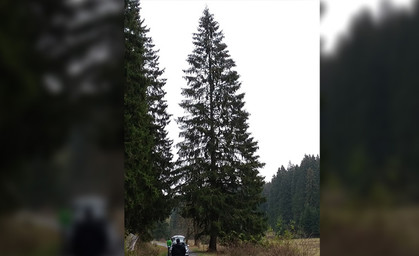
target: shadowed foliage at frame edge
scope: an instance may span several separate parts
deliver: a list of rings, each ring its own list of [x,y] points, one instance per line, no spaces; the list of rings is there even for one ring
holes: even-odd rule
[[[114,255],[123,250],[122,241],[118,249],[118,235],[123,237],[123,155],[122,132],[123,34],[122,2],[114,0],[59,1],[38,0],[34,1],[2,1],[0,11],[2,21],[0,26],[1,108],[1,142],[5,153],[1,161],[0,188],[0,198],[2,202],[0,220],[1,238],[0,255],[57,255],[60,250],[65,250],[69,227],[83,222],[82,211],[91,212],[89,219],[106,218],[112,238],[108,237],[108,253]]]
[[[417,71],[419,60],[419,3],[417,0],[409,11],[390,10],[378,20],[366,11],[359,14],[351,25],[348,37],[341,41],[335,53],[321,56],[321,188],[321,205],[322,255],[411,255],[417,255],[419,248],[415,242],[419,236],[419,208],[418,204],[419,194],[417,183],[419,176],[417,169],[419,165],[419,136],[417,129],[419,122],[419,77]]]

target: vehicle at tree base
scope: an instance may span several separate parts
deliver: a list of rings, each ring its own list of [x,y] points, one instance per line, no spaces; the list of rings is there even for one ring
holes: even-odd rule
[[[189,247],[186,243],[185,236],[181,235],[175,235],[171,237],[172,243],[172,244],[169,250],[169,255],[167,256],[172,256],[171,251],[172,251],[172,247],[176,244],[176,240],[179,239],[181,244],[185,246],[186,251],[185,256],[189,256]]]

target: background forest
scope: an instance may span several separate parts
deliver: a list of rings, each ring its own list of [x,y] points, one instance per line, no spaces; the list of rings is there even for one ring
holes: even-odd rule
[[[306,155],[299,165],[294,165],[290,163],[288,167],[281,166],[270,182],[265,183],[262,195],[267,199],[260,207],[262,211],[266,216],[269,230],[273,231],[276,235],[284,237],[320,237],[320,225],[319,221],[320,215],[320,156]],[[192,221],[181,217],[178,209],[174,209],[170,216],[166,221],[157,223],[153,231],[153,235],[154,239],[163,239],[176,234],[185,234],[188,238],[193,239],[193,233],[194,229]]]

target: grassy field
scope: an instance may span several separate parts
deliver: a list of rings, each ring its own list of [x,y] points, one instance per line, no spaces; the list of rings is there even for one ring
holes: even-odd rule
[[[402,255],[406,256],[415,255],[419,255],[419,207],[414,205],[401,207],[367,207],[356,209],[342,206],[336,207],[331,204],[322,206],[322,223],[323,241],[323,253],[330,255]]]
[[[277,255],[286,256],[320,256],[320,238],[302,239],[294,239],[282,240],[275,238],[265,239],[261,244],[242,244],[238,246],[231,246],[227,247],[218,245],[216,253],[207,253],[208,245],[193,246],[194,242],[189,239],[190,251],[194,253],[194,256],[220,256],[218,255],[227,256],[279,256]],[[126,256],[167,256],[167,249],[168,248],[149,243],[142,243],[137,246],[135,252],[126,252]]]
[[[0,217],[0,255],[29,256],[37,256],[41,255],[50,256],[57,255],[61,246],[60,235],[57,231],[50,227],[41,225],[32,221],[27,218],[19,218],[16,216]]]
[[[167,247],[164,247],[160,246],[150,243],[138,243],[135,248],[134,251],[128,251],[126,246],[125,249],[125,255],[128,256],[167,256]]]
[[[218,246],[218,253],[210,253],[206,252],[207,248],[206,245],[198,247],[194,246],[190,246],[190,251],[197,253],[198,256],[213,256],[217,255],[230,256],[275,256],[279,255],[290,256],[320,256],[320,238],[313,238],[309,239],[299,239],[285,240],[271,239],[262,245],[257,245],[247,244],[239,246],[233,247],[228,247]]]

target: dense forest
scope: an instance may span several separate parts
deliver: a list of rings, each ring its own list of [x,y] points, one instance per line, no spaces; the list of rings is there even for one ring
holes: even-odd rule
[[[320,160],[319,156],[309,155],[306,154],[300,165],[289,164],[287,168],[281,166],[270,182],[266,183],[264,187],[263,194],[267,200],[261,207],[267,215],[269,225],[278,235],[283,235],[287,232],[294,232],[294,235],[315,237],[320,235],[319,225],[320,203]]]
[[[377,21],[372,13],[366,10],[356,16],[349,30],[349,36],[342,40],[334,55],[322,55],[321,62],[321,150],[323,161],[322,183],[326,184],[339,182],[341,189],[345,189],[347,193],[359,199],[372,199],[376,202],[394,202],[396,197],[405,202],[417,199],[419,194],[416,184],[409,182],[418,178],[416,167],[418,165],[419,141],[416,130],[418,122],[418,103],[417,96],[419,92],[417,70],[419,55],[416,45],[419,40],[417,25],[419,21],[419,2],[416,0],[409,12],[395,10],[389,6],[385,14]]]
[[[321,121],[320,133],[321,139],[322,171],[321,175],[322,191],[322,252],[331,255],[418,255],[416,222],[419,193],[417,182],[418,178],[417,167],[419,163],[419,137],[417,131],[419,120],[418,81],[419,45],[419,1],[412,1],[410,8],[400,9],[391,6],[387,0],[382,13],[378,18],[373,12],[365,10],[354,17],[347,36],[343,38],[333,54],[322,54],[321,59],[320,115]],[[416,231],[411,233],[405,231],[411,228]]]

